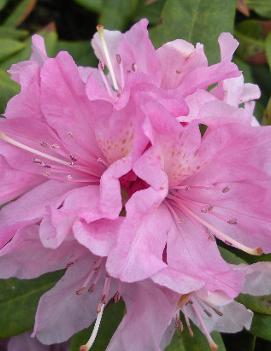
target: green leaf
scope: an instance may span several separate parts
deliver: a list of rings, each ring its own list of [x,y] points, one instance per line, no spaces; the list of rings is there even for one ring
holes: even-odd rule
[[[194,335],[192,338],[189,334],[186,327],[182,334],[176,332],[174,336],[170,345],[166,349],[166,351],[210,351],[206,337],[204,336],[196,326],[193,326],[193,331]],[[221,336],[218,332],[212,332],[212,336],[214,340],[218,346],[218,351],[226,351],[226,349]]]
[[[246,3],[250,9],[254,10],[255,12],[261,16],[269,18],[271,18],[271,1],[269,0],[246,0]]]
[[[0,11],[5,7],[9,0],[0,0]]]
[[[23,43],[12,39],[0,38],[0,48],[1,46],[0,55],[0,61],[2,61],[8,57],[22,50],[25,46],[25,44]]]
[[[96,12],[100,12],[102,8],[103,0],[75,0],[76,4],[77,3],[88,10]]]
[[[238,56],[244,60],[253,63],[264,63],[265,58],[264,54],[265,48],[265,40],[264,36],[265,36],[262,24],[259,20],[245,20],[238,24],[236,28],[235,34],[239,42],[239,46],[237,52]]]
[[[271,69],[271,32],[270,32],[266,39],[265,44],[266,52],[267,60],[269,65],[270,71]]]
[[[271,330],[270,325],[271,327],[271,316],[263,314],[255,313],[253,319],[251,330],[251,333],[256,336],[260,337],[266,340],[271,341]]]
[[[12,27],[16,27],[20,25],[32,11],[36,5],[37,1],[38,0],[21,0],[14,10],[12,12],[8,18],[4,21],[4,25]]]
[[[88,41],[58,41],[57,46],[57,51],[64,50],[68,51],[73,57],[77,63],[77,64],[85,66],[92,66],[96,65],[97,61],[93,52],[93,51],[90,46],[90,42]]]
[[[10,98],[19,92],[19,87],[17,83],[11,80],[8,74],[4,71],[0,70],[0,113],[3,113],[5,109],[7,103]]]
[[[31,38],[28,38],[24,43],[24,49],[14,55],[10,56],[9,58],[2,62],[0,62],[0,69],[6,70],[7,69],[13,64],[17,63],[24,60],[28,60],[31,54]],[[56,54],[57,50],[57,35],[55,31],[47,30],[43,30],[38,33],[40,34],[44,37],[47,51],[49,56],[53,56]],[[0,41],[1,43],[1,38]]]
[[[142,0],[138,0],[138,5],[135,16],[136,20],[138,20],[142,18],[146,18],[148,19],[150,24],[152,25],[156,25],[160,22],[161,14],[163,8],[166,0],[154,0],[156,1],[148,0],[150,1]]]
[[[0,26],[0,38],[20,39],[25,39],[28,35],[29,34],[28,31],[24,30],[15,29],[10,27],[2,26]]]
[[[261,313],[264,314],[271,315],[271,295],[263,296],[258,297],[245,294],[241,294],[238,298],[238,301],[243,304],[248,308],[255,312]]]
[[[113,303],[108,306],[105,310],[102,320],[98,335],[92,348],[91,347],[91,351],[98,351],[105,350],[109,343],[111,338],[120,322],[123,316],[124,312],[124,305],[122,302],[116,303],[118,304]],[[91,334],[91,329],[85,329],[72,337],[70,342],[69,351],[78,351],[81,345],[85,344],[89,338]]]
[[[218,42],[217,41],[219,34],[224,31],[232,31],[234,21],[236,0],[223,1],[219,0],[193,0],[167,0],[164,7],[161,15],[162,23],[151,30],[151,36],[157,46],[174,39],[181,38],[193,43],[201,42],[205,45],[206,51],[209,58],[212,62],[216,61],[219,56]]]
[[[219,250],[223,258],[228,262],[232,264],[242,264],[246,263],[245,260],[244,260],[229,250],[223,247],[219,247]]]
[[[114,0],[116,1],[108,0],[103,0],[103,5],[101,10],[101,14],[99,19],[99,23],[103,24],[107,28],[117,30],[115,29],[123,30],[127,25],[129,20],[132,16],[136,8],[138,0],[129,0],[131,1],[123,0]]]
[[[20,280],[16,279],[0,280],[0,308],[1,312],[0,317],[0,338],[5,338],[25,332],[33,327],[35,313],[40,296],[52,287],[60,277],[62,273],[60,272],[53,273],[47,274],[36,279],[30,280]]]

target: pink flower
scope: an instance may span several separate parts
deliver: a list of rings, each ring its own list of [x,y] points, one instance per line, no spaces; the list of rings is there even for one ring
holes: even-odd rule
[[[271,248],[269,221],[270,206],[269,195],[270,169],[270,127],[255,128],[246,123],[231,123],[210,130],[208,129],[202,137],[197,122],[183,128],[170,118],[162,107],[156,104],[148,103],[145,108],[147,118],[144,123],[145,133],[153,144],[134,165],[133,170],[143,180],[151,186],[147,189],[139,191],[130,198],[126,205],[127,215],[121,227],[120,232],[115,248],[110,252],[106,267],[110,274],[122,280],[131,282],[151,277],[156,282],[182,294],[202,286],[211,291],[220,290],[232,297],[239,295],[242,278],[239,272],[234,272],[221,258],[216,245],[215,238],[251,254],[270,252]]]
[[[0,277],[34,278],[44,273],[62,269],[67,269],[55,287],[42,296],[37,311],[33,335],[44,344],[60,343],[97,320],[90,338],[81,350],[89,350],[95,340],[105,307],[110,300],[123,298],[127,312],[106,351],[164,350],[170,339],[172,322],[180,311],[200,325],[214,350],[208,329],[219,329],[227,315],[207,328],[201,314],[202,304],[214,304],[214,296],[225,300],[218,306],[226,310],[241,291],[255,291],[255,273],[258,268],[236,267],[223,261],[214,238],[251,254],[271,251],[269,220],[270,210],[269,192],[270,172],[270,127],[253,128],[253,99],[259,96],[257,87],[245,85],[236,66],[230,61],[237,44],[230,34],[222,34],[219,39],[222,62],[209,66],[201,44],[194,46],[182,40],[170,42],[155,50],[148,36],[146,20],[141,20],[126,33],[106,31],[100,26],[91,43],[100,61],[98,68],[78,68],[68,53],[62,51],[54,58],[47,58],[42,38],[33,36],[33,52],[30,60],[11,67],[11,76],[21,84],[21,92],[10,101],[0,126],[1,203],[8,203],[0,210]],[[251,313],[240,307],[235,329],[248,324]],[[200,132],[200,122],[208,127],[203,136]],[[181,305],[184,298],[193,302],[192,306]],[[265,268],[259,267],[265,278]],[[270,292],[270,286],[261,289]]]
[[[104,266],[105,262],[104,258],[92,255],[89,251],[74,240],[65,241],[57,249],[44,248],[38,236],[38,225],[35,224],[18,230],[15,236],[1,251],[0,262],[1,268],[0,277],[5,278],[16,276],[25,279],[33,278],[48,272],[66,268],[66,272],[54,287],[41,297],[37,311],[34,331],[33,335],[44,344],[58,343],[66,340],[78,331],[87,327],[96,320],[95,326],[87,345],[81,350],[89,350],[95,340],[105,307],[113,297],[117,303],[122,297],[126,304],[127,312],[109,345],[106,351],[125,351],[130,344],[131,351],[142,350],[160,350],[159,346],[175,312],[178,296],[164,288],[157,287],[150,281],[132,284],[125,284],[111,278],[106,274]],[[146,332],[142,337],[142,326]],[[156,315],[158,307],[160,309],[159,316]],[[131,346],[131,338],[136,338]]]
[[[189,328],[190,334],[194,335],[190,323],[190,319],[199,327],[208,340],[211,350],[215,351],[218,349],[210,334],[214,330],[226,333],[235,333],[241,331],[244,327],[249,331],[251,324],[253,315],[252,311],[248,310],[242,304],[227,298],[224,294],[214,293],[202,289],[189,295],[183,295],[178,302],[178,306],[183,314],[188,328]],[[271,288],[271,264],[268,262],[249,265],[242,264],[233,268],[245,272],[245,282],[242,289],[242,293],[258,296],[270,294]]]
[[[134,162],[146,146],[147,139],[141,132],[142,113],[132,97],[120,111],[115,110],[110,102],[100,101],[90,102],[85,92],[86,87],[77,67],[70,56],[64,52],[59,53],[56,58],[47,58],[41,38],[33,37],[34,50],[30,61],[12,66],[11,73],[21,84],[22,91],[9,102],[5,115],[6,119],[1,119],[0,126],[1,152],[0,156],[1,168],[1,202],[7,202],[19,196],[19,199],[6,205],[0,214],[1,224],[0,229],[2,246],[10,240],[17,229],[34,222],[41,222],[39,236],[46,247],[57,247],[72,230],[74,224],[77,240],[90,248],[94,245],[93,251],[102,255],[106,255],[121,220],[119,216],[122,206],[119,178],[128,173]],[[32,109],[32,115],[27,112]]]

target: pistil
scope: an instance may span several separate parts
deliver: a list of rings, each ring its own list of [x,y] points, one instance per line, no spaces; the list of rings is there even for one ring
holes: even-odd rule
[[[80,351],[89,351],[93,345],[97,336],[102,318],[105,306],[105,304],[100,304],[100,305],[96,320],[92,333],[88,341],[84,346],[83,344],[80,348]]]
[[[108,68],[112,81],[114,89],[117,91],[119,90],[119,89],[116,78],[113,68],[112,61],[111,61],[109,52],[107,44],[105,39],[104,32],[104,26],[98,24],[97,29],[101,42],[103,51],[105,56],[107,68]]]

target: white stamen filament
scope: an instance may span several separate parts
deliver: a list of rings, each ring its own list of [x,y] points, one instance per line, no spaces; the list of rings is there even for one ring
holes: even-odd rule
[[[105,306],[106,305],[102,304],[98,313],[96,321],[91,335],[88,341],[84,346],[83,344],[80,348],[80,351],[89,351],[90,349],[93,345],[97,336],[102,318]]]
[[[214,341],[211,336],[204,322],[200,312],[199,309],[200,308],[198,304],[197,305],[197,301],[193,300],[192,307],[196,315],[202,329],[208,341],[208,343],[210,347],[211,351],[216,351],[218,350],[218,346]]]
[[[246,246],[235,240],[234,239],[223,232],[222,232],[212,225],[197,215],[187,207],[182,204],[179,201],[177,205],[181,206],[184,211],[206,227],[212,232],[214,233],[217,238],[221,240],[227,244],[231,245],[249,254],[258,256],[262,254],[263,252],[261,248],[251,248]]]
[[[107,67],[111,76],[114,89],[117,91],[119,90],[115,74],[113,68],[112,62],[111,61],[109,52],[104,35],[104,28],[102,25],[98,25],[97,28],[98,33],[101,41],[103,51],[105,56],[106,62]]]
[[[103,68],[101,66],[103,65],[99,64],[98,67],[100,73],[104,84],[108,93],[112,98],[114,97],[108,82],[106,77],[103,71]]]
[[[72,167],[69,162],[65,161],[55,157],[42,152],[38,150],[32,148],[11,138],[4,133],[2,132],[0,132],[0,139],[12,145],[29,152],[49,160],[60,164],[65,166]]]
[[[76,166],[74,161],[66,161],[38,150],[28,146],[10,137],[3,132],[0,131],[0,139],[16,147],[26,151],[33,154],[41,157],[51,161],[73,169],[74,170],[81,171],[85,173],[89,174],[94,177],[97,177],[97,174],[91,172],[89,168],[83,166],[77,165]],[[54,168],[51,166],[47,165],[48,168]],[[35,163],[42,164],[41,162],[37,162]],[[49,173],[46,175],[49,176]]]

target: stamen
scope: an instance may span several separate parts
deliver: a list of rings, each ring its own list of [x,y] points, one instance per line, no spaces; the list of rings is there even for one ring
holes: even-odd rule
[[[100,310],[98,313],[96,321],[91,335],[88,341],[84,346],[83,344],[80,348],[80,351],[89,351],[92,346],[94,343],[97,336],[102,318],[105,306],[106,305],[102,304],[101,303]]]
[[[193,301],[192,308],[194,311],[196,315],[201,326],[202,330],[206,337],[211,350],[212,351],[216,351],[218,350],[218,346],[214,341],[211,336],[205,324],[203,319],[202,318],[199,308],[200,308],[198,304],[197,305],[197,301]]]
[[[125,84],[124,75],[124,71],[122,62],[121,57],[118,53],[116,56],[116,60],[119,65],[120,71],[120,78],[121,88],[123,89]]]
[[[176,314],[175,319],[175,328],[181,333],[183,332],[184,328],[182,321],[180,319],[178,314]]]
[[[179,201],[177,205],[181,206],[184,211],[206,227],[212,232],[216,235],[216,237],[224,242],[229,245],[231,245],[249,254],[258,256],[262,254],[263,250],[260,248],[251,248],[244,245],[235,240],[223,232],[219,230],[209,223],[207,222],[197,215],[187,207],[182,204]]]
[[[109,95],[113,98],[115,97],[113,95],[107,79],[103,71],[104,67],[104,66],[101,62],[98,64],[98,68],[102,78],[104,84]]]
[[[188,329],[189,333],[189,334],[192,338],[194,335],[190,322],[189,318],[188,317],[184,311],[183,312],[185,319],[186,325]]]
[[[22,143],[11,138],[4,133],[0,131],[0,139],[10,144],[26,151],[52,161],[60,164],[66,166],[70,166],[69,162],[68,162],[42,152],[38,150],[32,148]]]
[[[106,60],[106,62],[109,72],[111,76],[114,89],[117,91],[119,90],[116,78],[114,73],[113,66],[111,61],[109,52],[104,35],[104,28],[102,25],[98,25],[97,28],[98,34],[99,34],[102,46]]]
[[[40,151],[26,145],[10,137],[3,132],[0,131],[0,139],[10,144],[23,150],[33,154],[44,158],[51,161],[62,165],[71,168],[87,173],[93,176],[97,176],[98,175],[92,172],[88,168],[83,166],[77,165],[74,168],[74,163],[69,161],[69,162],[63,160],[56,157]],[[56,144],[53,144],[49,146],[54,149],[59,148],[60,148],[60,146]],[[39,164],[41,160],[40,160],[36,158],[32,161]],[[48,173],[45,174],[48,175]]]

